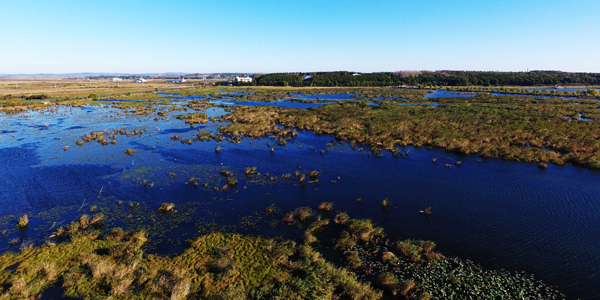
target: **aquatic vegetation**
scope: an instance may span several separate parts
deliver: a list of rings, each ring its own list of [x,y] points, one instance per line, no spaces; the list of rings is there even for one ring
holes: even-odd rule
[[[16,226],[18,230],[23,230],[27,229],[29,223],[29,219],[27,215],[27,214],[24,215],[18,218]]]
[[[394,295],[396,294],[396,289],[398,288],[399,282],[398,278],[392,273],[388,272],[387,272],[380,274],[378,278],[378,283],[384,290],[388,290],[389,291]]]
[[[35,296],[47,288],[57,284],[63,288],[66,296],[84,298],[145,299],[149,297],[180,299],[195,295],[205,298],[235,296],[254,299],[288,297],[301,299],[312,298],[328,298],[337,295],[353,299],[379,299],[381,294],[367,284],[360,282],[353,273],[335,267],[321,258],[319,253],[306,246],[298,247],[292,242],[276,242],[270,239],[215,232],[197,238],[190,242],[190,247],[181,254],[173,257],[166,257],[144,254],[143,247],[147,240],[143,231],[128,233],[116,228],[102,238],[94,233],[71,242],[26,249],[17,254],[5,254],[0,257],[0,266],[18,265],[14,272],[4,272],[0,280],[3,284],[0,291],[8,298]],[[229,288],[233,282],[237,289]],[[290,260],[293,255],[296,259]]]
[[[388,206],[389,201],[388,198],[386,198],[384,199],[383,200],[381,204],[383,208],[384,206],[384,208]]]
[[[341,224],[343,225],[347,223],[350,218],[347,213],[340,213],[335,216],[334,221],[337,224]]]
[[[237,178],[234,177],[234,176],[230,176],[226,178],[226,182],[229,187],[233,187],[237,185]]]
[[[303,241],[305,244],[310,245],[316,242],[317,242],[317,237],[316,239],[315,234],[322,230],[325,225],[326,227],[329,223],[329,219],[322,219],[320,218],[316,220],[316,221],[309,225],[305,232],[304,231]]]
[[[346,263],[362,277],[369,278],[391,296],[402,296],[402,299],[474,299],[496,297],[503,299],[565,299],[560,293],[528,276],[523,276],[519,273],[512,273],[502,270],[485,270],[471,262],[454,258],[446,258],[441,254],[433,251],[436,243],[429,241],[406,240],[397,242],[394,250],[389,249],[389,241],[375,240],[369,243],[362,243],[356,234],[372,226],[365,226],[367,220],[359,220],[349,219],[346,224],[355,224],[354,228],[345,225],[346,230],[342,231],[335,248],[343,252]]]
[[[411,290],[415,289],[417,285],[415,281],[411,279],[412,280],[406,280],[401,283],[400,288],[400,292],[402,296],[407,296],[411,291]]]
[[[361,220],[351,219],[345,223],[346,228],[354,239],[359,242],[363,243],[367,243],[374,242],[381,238],[383,234],[383,228],[379,227],[375,227],[370,220],[366,219]]]
[[[284,221],[288,223],[292,223],[297,222],[305,223],[309,221],[313,216],[314,214],[313,210],[309,207],[301,207],[299,208],[298,208],[292,212],[287,213],[283,218]]]
[[[174,211],[175,204],[173,203],[162,203],[157,210],[162,214],[174,214],[178,212],[175,209]]]
[[[131,156],[136,152],[134,149],[128,148],[125,150],[125,154]]]
[[[192,177],[188,180],[188,183],[192,185],[197,186],[198,184],[196,180],[196,178]]]
[[[318,210],[323,211],[329,211],[333,210],[334,204],[333,202],[323,202],[319,205]]]
[[[103,219],[104,219],[104,215],[101,213],[97,213],[99,214],[94,215],[90,221],[89,222],[90,225],[96,226],[100,225]]]
[[[82,229],[86,229],[89,224],[90,226],[90,220],[88,215],[86,214],[84,214],[79,216],[78,221]]]
[[[336,245],[335,248],[343,251],[350,250],[359,245],[365,245],[378,242],[383,236],[383,229],[380,227],[374,227],[370,220],[365,219],[363,220],[351,219],[344,213],[342,214],[338,214],[334,219],[336,223],[344,225],[345,229],[341,234],[341,236]]]
[[[193,125],[196,124],[204,124],[208,122],[208,118],[206,114],[204,113],[189,113],[191,114],[181,115],[177,115],[176,118],[181,120],[185,120],[185,124]]]
[[[456,297],[467,295],[503,295],[503,299],[519,299],[534,292],[541,292],[549,299],[557,299],[558,293],[526,277],[518,277],[504,271],[486,271],[469,262],[445,257],[434,251],[435,242],[406,240],[397,242],[395,250],[383,240],[383,231],[368,220],[350,219],[346,213],[336,214],[334,227],[328,227],[329,219],[313,219],[314,211],[305,206],[290,213],[294,222],[313,220],[306,228],[302,237],[304,243],[300,246],[288,241],[214,231],[191,240],[189,248],[175,256],[162,256],[144,253],[148,240],[144,231],[127,233],[120,228],[105,230],[103,234],[93,229],[94,217],[82,215],[69,225],[59,228],[63,243],[49,242],[39,248],[24,242],[20,252],[0,255],[0,292],[7,298],[32,297],[52,286],[60,287],[66,296],[82,298],[145,299],[149,297],[168,298],[195,298],[236,297],[250,299],[310,298],[381,299],[382,291],[369,285],[369,281],[386,293],[412,299],[445,298],[449,295]],[[350,269],[337,268],[327,262],[315,248],[321,245],[318,233],[326,227],[330,230],[342,230],[336,248],[344,252],[344,257]],[[275,205],[267,207],[275,214]],[[164,203],[165,207],[174,208],[170,204]]]
[[[274,203],[265,208],[266,213],[272,215],[277,211],[277,208],[275,204]]]
[[[435,243],[431,241],[413,240],[406,240],[398,243],[397,246],[398,249],[402,254],[405,257],[416,263],[419,262],[424,262],[433,261],[439,259],[444,258],[444,256],[438,253],[432,251],[435,246]]]
[[[385,263],[392,264],[396,263],[399,259],[398,258],[393,252],[387,251],[383,253],[382,257],[382,261]]]
[[[355,103],[345,102],[308,109],[297,109],[274,107],[240,107],[222,119],[234,123],[218,129],[223,133],[234,133],[254,137],[278,135],[280,131],[293,128],[313,131],[317,134],[330,134],[341,140],[350,141],[351,146],[356,143],[368,145],[377,153],[382,149],[394,152],[396,146],[436,147],[462,154],[478,154],[482,156],[530,162],[550,162],[560,164],[571,163],[600,169],[600,146],[595,142],[600,130],[600,122],[566,121],[562,116],[582,113],[594,119],[600,119],[600,111],[596,110],[597,104],[578,99],[578,105],[572,105],[573,100],[557,98],[544,99],[529,97],[482,95],[470,98],[438,98],[439,106],[417,106],[387,105],[375,107],[362,107]],[[272,124],[282,125],[286,129],[278,128]]]

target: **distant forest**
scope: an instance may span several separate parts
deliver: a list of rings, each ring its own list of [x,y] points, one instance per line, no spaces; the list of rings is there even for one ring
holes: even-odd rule
[[[400,72],[365,73],[361,74],[350,72],[287,73],[277,73],[262,75],[254,75],[253,83],[232,83],[236,85],[281,86],[291,86],[295,87],[308,86],[322,86],[326,87],[341,86],[347,87],[358,86],[396,86],[400,85],[417,86],[524,86],[561,85],[600,85],[600,73],[572,73],[556,71],[505,72],[452,71],[438,71],[434,72],[422,71],[406,71]],[[227,84],[226,81],[219,84]]]

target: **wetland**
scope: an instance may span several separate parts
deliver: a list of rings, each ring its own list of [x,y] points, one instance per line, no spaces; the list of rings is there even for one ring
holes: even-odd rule
[[[188,299],[597,299],[600,283],[599,219],[600,137],[598,101],[590,98],[555,97],[551,95],[506,95],[455,89],[433,96],[435,89],[272,87],[199,87],[173,92],[154,91],[39,101],[5,96],[0,118],[1,201],[0,212],[0,289],[3,299],[53,298]]]

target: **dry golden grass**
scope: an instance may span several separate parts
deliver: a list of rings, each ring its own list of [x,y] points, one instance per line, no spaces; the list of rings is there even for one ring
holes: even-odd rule
[[[43,79],[30,79],[0,80],[0,95],[22,95],[45,94],[52,98],[55,97],[72,97],[87,96],[91,94],[95,94],[99,95],[104,94],[150,91],[154,91],[154,89],[167,89],[178,85],[167,83],[162,79],[151,79],[144,83],[132,83],[130,79],[119,83],[108,81],[89,81],[82,79],[45,78]],[[187,82],[184,86],[197,86],[202,85],[201,80],[192,80]]]

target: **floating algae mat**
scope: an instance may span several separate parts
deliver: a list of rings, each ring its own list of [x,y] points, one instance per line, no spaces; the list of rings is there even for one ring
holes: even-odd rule
[[[255,138],[242,136],[244,127],[224,129],[231,122],[220,118],[242,103],[230,93],[227,100],[200,100],[202,96],[177,95],[183,101],[150,103],[100,102],[81,107],[61,106],[0,116],[0,202],[1,260],[4,298],[28,297],[39,293],[46,299],[55,294],[78,298],[130,298],[143,294],[156,298],[186,298],[201,299],[234,297],[259,299],[291,297],[320,299],[335,295],[352,299],[377,299],[381,297],[446,298],[459,295],[511,299],[563,298],[552,286],[571,298],[594,298],[600,285],[600,251],[594,234],[600,231],[600,215],[595,200],[600,198],[599,172],[571,166],[540,169],[534,164],[456,155],[448,152],[409,147],[400,149],[400,155],[372,152],[368,146],[337,140],[332,136],[270,124],[272,130]],[[297,104],[285,106],[304,110],[326,103],[316,102],[310,105]],[[29,223],[23,228],[16,228],[17,219],[27,214]],[[157,210],[164,203],[173,203],[172,208],[162,213]],[[350,95],[319,98],[339,100]],[[430,214],[418,213],[431,206]]]

